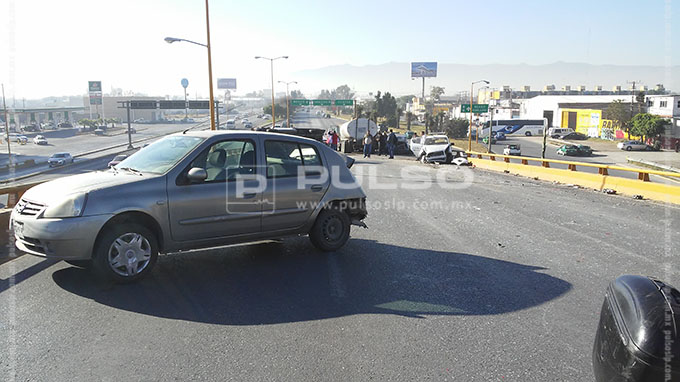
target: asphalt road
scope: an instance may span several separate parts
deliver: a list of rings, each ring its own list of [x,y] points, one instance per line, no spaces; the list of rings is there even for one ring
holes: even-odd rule
[[[353,228],[350,242],[337,253],[324,254],[314,250],[306,237],[287,238],[282,241],[162,256],[150,278],[129,286],[100,283],[84,270],[26,255],[0,264],[0,380],[160,380],[317,381],[321,380],[592,381],[591,351],[606,284],[620,274],[652,275],[679,286],[680,208],[489,172],[418,164],[414,160],[373,158],[368,161],[359,158],[353,169],[368,195],[368,229]],[[427,187],[434,178],[442,181]]]

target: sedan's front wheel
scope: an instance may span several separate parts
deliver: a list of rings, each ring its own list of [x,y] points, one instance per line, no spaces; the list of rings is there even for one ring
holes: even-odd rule
[[[127,283],[136,281],[146,276],[154,266],[158,256],[158,246],[156,237],[150,230],[143,226],[135,223],[126,223],[111,227],[105,231],[95,247],[93,265],[96,272],[103,277],[121,283]]]
[[[310,239],[314,246],[323,251],[335,251],[341,248],[346,243],[349,238],[350,232],[350,218],[346,213],[337,208],[324,208],[319,214],[309,234]]]
[[[628,146],[624,149],[627,151],[631,151],[632,150],[632,146]]]

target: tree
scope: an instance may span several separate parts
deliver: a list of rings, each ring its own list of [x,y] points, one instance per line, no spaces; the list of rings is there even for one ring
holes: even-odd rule
[[[276,116],[274,116],[278,119],[281,119],[286,117],[286,105],[284,104],[277,104],[275,105],[276,109]],[[263,108],[263,113],[266,114],[272,115],[272,105],[268,105]]]
[[[647,138],[656,138],[664,132],[665,127],[670,121],[648,113],[639,113],[630,121],[630,132],[634,135],[642,137],[644,142]]]
[[[469,123],[467,119],[456,118],[458,119],[453,119],[446,121],[444,129],[448,136],[452,138],[465,138],[467,135],[469,127]]]
[[[321,91],[318,97],[320,99],[332,99],[332,95],[330,91],[325,89]]]
[[[414,97],[416,96],[412,95],[405,95],[407,96],[402,96],[396,99],[397,100],[397,104],[400,108],[405,109],[407,104],[411,103]]]
[[[629,124],[631,117],[630,109],[626,107],[621,100],[615,100],[607,106],[607,107],[603,112],[603,118],[606,119],[611,120],[622,129],[629,131]]]
[[[410,112],[406,112],[405,117],[406,115],[407,129],[409,132],[411,129],[411,124],[413,117],[414,116],[412,112],[408,111]]]
[[[442,98],[441,97],[445,92],[444,87],[434,86],[432,86],[431,89],[430,95],[433,100],[438,101]]]
[[[299,90],[292,90],[290,93],[290,99],[305,99],[305,97],[303,93]]]
[[[354,95],[349,86],[345,84],[338,87],[333,91],[333,99],[353,99]]]

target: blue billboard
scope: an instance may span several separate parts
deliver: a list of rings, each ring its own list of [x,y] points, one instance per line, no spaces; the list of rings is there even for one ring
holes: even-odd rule
[[[437,77],[437,62],[411,62],[411,77]]]

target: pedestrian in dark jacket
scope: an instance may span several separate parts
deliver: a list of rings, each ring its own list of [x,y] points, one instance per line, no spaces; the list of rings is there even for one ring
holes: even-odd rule
[[[377,132],[373,137],[373,141],[375,145],[376,149],[377,147],[378,156],[380,156],[383,150],[382,145],[381,137],[381,133],[379,132]]]
[[[387,135],[385,132],[381,132],[380,135],[379,139],[380,141],[380,153],[386,155],[387,155],[388,152],[387,147]]]
[[[388,137],[387,138],[387,146],[389,154],[389,159],[394,159],[394,153],[398,140],[395,133],[394,133],[392,129],[390,129],[390,133]]]

